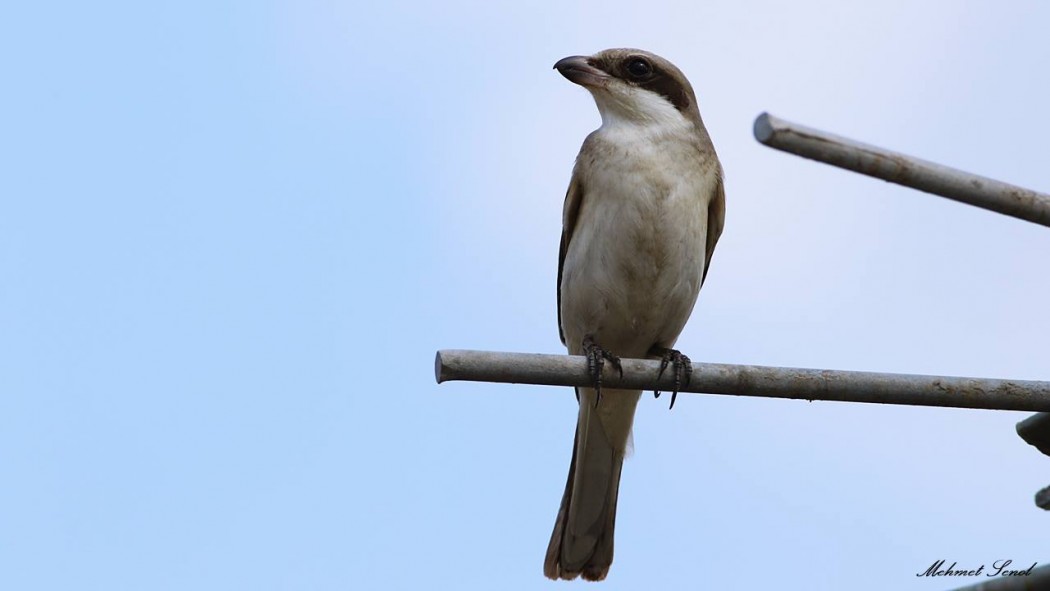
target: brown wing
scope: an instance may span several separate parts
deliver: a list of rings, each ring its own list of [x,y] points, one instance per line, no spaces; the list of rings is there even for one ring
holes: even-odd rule
[[[583,196],[583,188],[578,179],[578,174],[574,171],[567,192],[563,208],[563,228],[560,245],[557,279],[557,297],[559,336],[564,346],[566,342],[561,317],[561,287],[564,264],[568,249],[576,224]]]
[[[705,264],[701,282],[701,286],[706,278],[710,265],[713,252],[724,227],[725,215],[725,199],[723,179],[720,170],[717,181],[714,193],[709,204],[705,254]]]

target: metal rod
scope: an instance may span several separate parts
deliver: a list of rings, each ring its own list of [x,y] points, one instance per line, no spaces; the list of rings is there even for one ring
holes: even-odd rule
[[[953,590],[955,591],[1037,591],[1050,589],[1050,565],[1043,565],[1032,569],[1028,575],[1002,576],[989,577],[989,571],[985,571],[979,576],[985,581]],[[1027,570],[1027,566],[1018,564],[1014,562],[1004,569],[1004,571],[1019,570]]]
[[[859,142],[779,119],[764,112],[754,122],[755,139],[767,146],[863,174],[1046,226],[1050,226],[1050,195],[1023,188]]]
[[[813,400],[841,401],[963,408],[1031,411],[1050,411],[1050,382],[896,374],[705,363],[692,363],[692,381],[680,389],[684,392]],[[435,371],[437,383],[454,380],[564,386],[589,386],[591,382],[585,357],[577,356],[458,350],[440,350],[436,354]],[[660,361],[622,358],[623,378],[607,363],[602,386],[612,388],[671,391],[673,379],[669,371],[658,379]]]

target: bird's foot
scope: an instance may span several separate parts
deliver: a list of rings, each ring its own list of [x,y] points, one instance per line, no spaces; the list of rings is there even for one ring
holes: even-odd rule
[[[674,380],[670,406],[673,409],[677,394],[680,388],[683,384],[688,385],[691,379],[692,371],[692,363],[688,356],[684,355],[678,350],[656,346],[655,345],[649,350],[649,355],[654,356],[659,356],[661,360],[660,371],[658,375],[658,379],[662,376],[668,365],[672,366]],[[654,396],[658,398],[661,392],[654,389]]]
[[[617,370],[622,380],[623,374],[620,358],[598,345],[592,335],[588,335],[583,340],[582,344],[583,354],[587,357],[588,367],[596,393],[595,406],[597,406],[601,399],[602,380],[605,362],[608,360]]]

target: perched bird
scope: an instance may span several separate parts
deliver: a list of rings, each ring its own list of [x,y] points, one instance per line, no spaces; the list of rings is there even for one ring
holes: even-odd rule
[[[673,362],[676,382],[688,378],[689,358],[672,349],[693,308],[723,226],[725,206],[721,166],[699,112],[692,86],[676,66],[655,54],[635,49],[609,49],[590,56],[570,56],[554,64],[560,74],[591,92],[601,116],[602,126],[587,136],[578,155],[565,199],[558,273],[559,333],[570,354],[588,356],[594,388],[577,388],[579,411],[572,458],[566,486],[544,563],[544,574],[552,579],[604,580],[613,561],[613,535],[620,475],[640,391],[600,389],[605,361],[619,367],[619,357],[663,359],[663,367]]]

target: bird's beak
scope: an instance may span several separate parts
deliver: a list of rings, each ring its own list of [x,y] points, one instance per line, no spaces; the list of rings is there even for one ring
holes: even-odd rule
[[[588,88],[592,88],[604,86],[607,82],[609,78],[608,74],[600,69],[592,65],[590,58],[583,56],[571,56],[559,60],[554,66],[563,76],[572,82]]]

